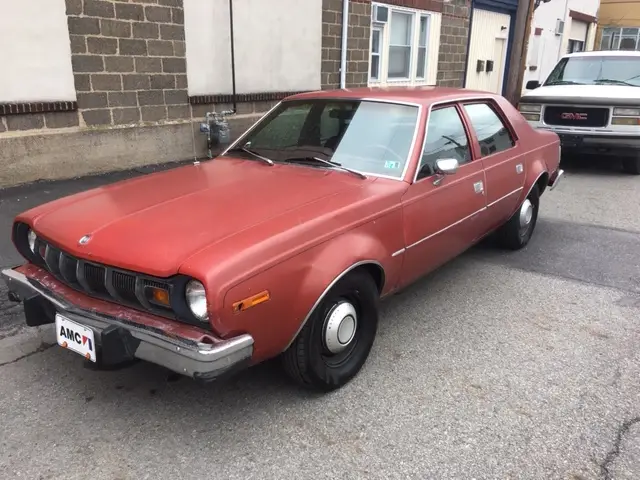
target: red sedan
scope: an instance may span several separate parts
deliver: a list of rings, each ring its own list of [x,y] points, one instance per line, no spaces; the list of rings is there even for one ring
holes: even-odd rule
[[[518,249],[529,243],[535,227],[542,193],[555,187],[561,177],[559,139],[555,133],[536,130],[502,97],[483,92],[429,87],[418,88],[361,89],[307,93],[286,98],[215,159],[113,184],[57,200],[27,211],[15,219],[12,239],[27,263],[1,272],[14,300],[24,302],[27,325],[55,324],[59,344],[101,366],[123,365],[140,358],[199,380],[210,380],[279,355],[286,370],[300,385],[326,391],[342,386],[358,373],[370,353],[376,335],[380,299],[405,287],[493,233],[505,248]]]

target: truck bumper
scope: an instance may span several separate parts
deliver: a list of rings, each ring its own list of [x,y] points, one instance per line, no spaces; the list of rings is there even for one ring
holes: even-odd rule
[[[640,154],[640,137],[608,135],[593,135],[577,133],[571,133],[554,130],[559,136],[563,152],[572,153],[582,153],[620,155],[625,156]]]
[[[248,366],[253,352],[253,338],[247,334],[224,340],[214,337],[208,332],[195,327],[179,325],[174,321],[141,313],[131,309],[84,297],[84,305],[72,302],[71,298],[78,299],[80,294],[63,285],[50,275],[32,265],[28,265],[19,268],[2,270],[1,276],[8,286],[10,300],[23,301],[27,326],[35,326],[55,323],[56,312],[71,320],[94,331],[98,366],[110,366],[124,364],[132,360],[139,359],[162,366],[177,373],[202,381],[210,381]],[[32,270],[37,271],[38,275],[29,275]],[[65,295],[65,290],[71,290],[71,295]],[[87,308],[87,303],[93,303],[92,307]],[[137,322],[137,317],[144,321]]]

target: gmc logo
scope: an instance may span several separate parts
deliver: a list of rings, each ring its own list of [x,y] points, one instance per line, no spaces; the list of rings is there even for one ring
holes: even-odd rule
[[[564,120],[587,120],[587,114],[585,113],[572,113],[568,112],[566,113],[562,113],[560,117]]]

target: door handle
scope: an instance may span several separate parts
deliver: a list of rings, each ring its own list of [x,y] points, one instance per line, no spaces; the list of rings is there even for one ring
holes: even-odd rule
[[[474,183],[474,190],[476,194],[481,194],[485,191],[484,190],[483,182],[481,181]]]

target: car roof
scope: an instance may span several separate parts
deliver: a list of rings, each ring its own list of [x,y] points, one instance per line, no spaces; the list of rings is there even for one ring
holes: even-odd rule
[[[640,51],[630,50],[603,50],[601,51],[595,51],[577,52],[565,55],[565,57],[574,57],[603,56],[613,56],[611,57],[620,56],[640,56]]]
[[[285,101],[297,100],[328,99],[378,100],[396,103],[414,103],[427,106],[435,102],[452,101],[460,99],[487,98],[493,98],[497,95],[491,92],[466,89],[434,86],[394,86],[392,87],[364,87],[348,89],[341,89],[314,91],[297,94],[287,97]]]

